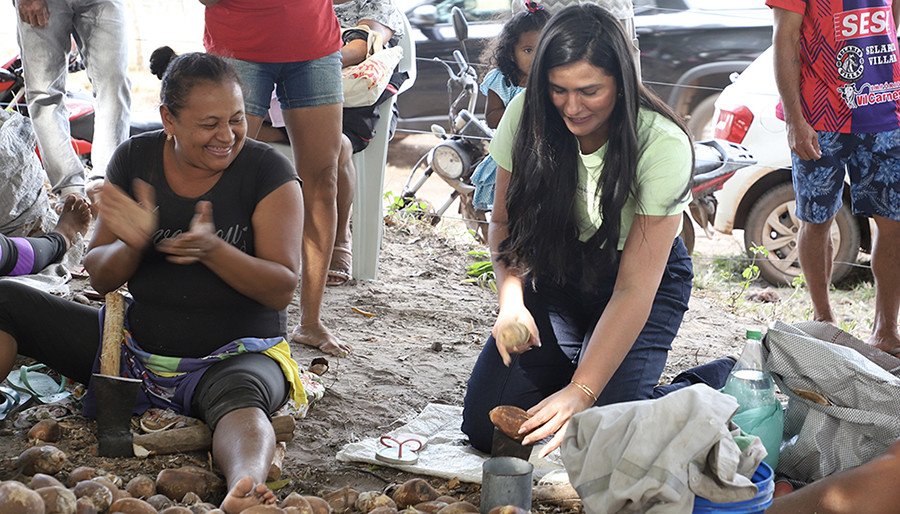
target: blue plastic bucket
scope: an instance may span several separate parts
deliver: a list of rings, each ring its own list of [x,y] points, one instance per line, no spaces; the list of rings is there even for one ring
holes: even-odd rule
[[[727,503],[715,503],[700,497],[695,498],[693,514],[702,514],[724,513],[733,514],[761,514],[772,504],[774,489],[773,471],[769,465],[762,462],[754,474],[752,480],[759,490],[756,496],[746,501]]]

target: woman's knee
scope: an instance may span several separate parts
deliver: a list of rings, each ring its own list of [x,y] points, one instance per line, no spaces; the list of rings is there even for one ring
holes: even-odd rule
[[[267,414],[275,412],[287,399],[289,388],[278,363],[263,354],[243,354],[224,360],[207,370],[196,387],[192,401],[192,412],[209,424],[213,428],[227,415],[240,409],[255,408]]]

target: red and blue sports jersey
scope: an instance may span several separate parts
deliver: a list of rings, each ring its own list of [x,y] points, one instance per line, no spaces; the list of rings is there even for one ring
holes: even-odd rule
[[[848,133],[868,133],[890,131],[900,127],[900,59],[896,29],[891,10],[892,0],[767,0],[767,5],[803,14],[800,39],[801,49],[801,98],[804,117],[815,130]]]

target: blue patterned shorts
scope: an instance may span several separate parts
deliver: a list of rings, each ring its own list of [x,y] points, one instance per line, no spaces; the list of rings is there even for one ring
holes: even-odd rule
[[[845,169],[849,173],[851,201],[854,214],[868,216],[876,215],[900,222],[900,129],[888,132],[859,134],[850,134],[830,132],[818,132],[818,139],[822,154],[820,159],[813,161],[801,160],[796,154],[792,154],[793,172],[793,184],[796,196],[796,214],[799,219],[812,223],[824,223],[834,217],[842,205],[841,195],[844,184]]]

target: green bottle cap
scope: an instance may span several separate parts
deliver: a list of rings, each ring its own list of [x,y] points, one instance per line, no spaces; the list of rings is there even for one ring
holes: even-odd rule
[[[746,338],[761,341],[763,337],[761,330],[751,329],[746,331]]]

